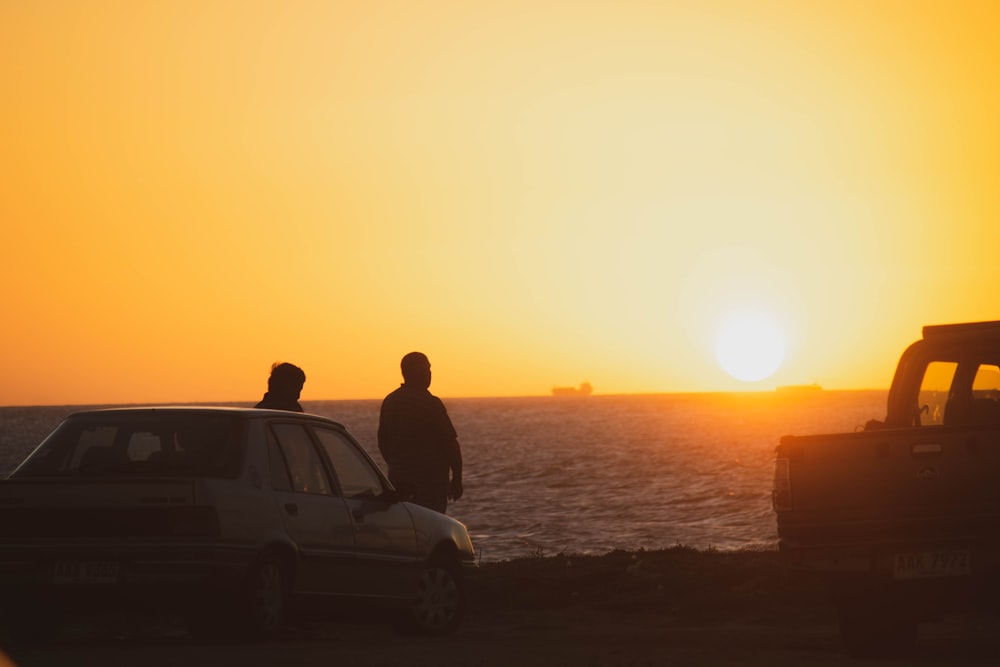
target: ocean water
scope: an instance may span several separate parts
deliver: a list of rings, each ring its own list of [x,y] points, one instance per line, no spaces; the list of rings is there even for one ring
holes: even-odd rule
[[[790,395],[769,393],[696,394],[444,399],[463,447],[465,496],[449,506],[448,513],[466,524],[483,562],[534,555],[599,554],[614,549],[655,549],[679,545],[724,549],[775,545],[777,537],[770,499],[774,449],[781,435],[854,431],[871,418],[884,418],[886,391],[821,391]],[[80,407],[0,407],[0,477],[6,476],[63,417]],[[302,402],[305,410],[340,420],[382,465],[376,445],[379,400]]]

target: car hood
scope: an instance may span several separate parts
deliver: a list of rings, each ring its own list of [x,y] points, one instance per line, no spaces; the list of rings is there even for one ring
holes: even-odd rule
[[[475,561],[475,551],[466,526],[461,522],[453,518],[422,506],[407,501],[406,505],[413,519],[418,549],[421,553],[430,554],[441,542],[450,542],[455,546],[461,561]]]

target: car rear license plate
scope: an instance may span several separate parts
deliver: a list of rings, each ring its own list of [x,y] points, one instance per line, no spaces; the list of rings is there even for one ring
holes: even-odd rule
[[[98,561],[94,562],[59,562],[55,563],[53,575],[53,583],[58,584],[113,584],[118,581],[119,563],[112,561]]]
[[[900,553],[895,554],[893,570],[893,576],[897,579],[914,579],[940,577],[963,576],[971,574],[971,558],[968,550],[929,550]]]

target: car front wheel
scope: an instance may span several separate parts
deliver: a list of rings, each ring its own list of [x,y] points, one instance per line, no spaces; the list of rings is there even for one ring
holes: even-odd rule
[[[466,609],[466,597],[465,588],[457,564],[438,561],[425,566],[420,573],[415,597],[410,608],[408,627],[417,634],[430,635],[450,635],[461,625]]]

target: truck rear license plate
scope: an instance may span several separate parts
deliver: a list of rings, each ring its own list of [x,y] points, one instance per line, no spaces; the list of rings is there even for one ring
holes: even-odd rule
[[[55,562],[53,577],[53,583],[58,584],[112,584],[118,581],[119,563],[111,561],[100,561],[98,562]]]
[[[897,579],[911,579],[940,577],[963,576],[971,574],[971,561],[969,552],[965,550],[941,550],[937,551],[920,551],[901,553],[895,555],[893,570],[893,576]]]

